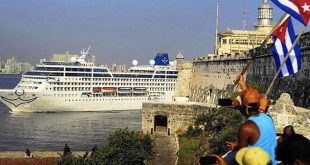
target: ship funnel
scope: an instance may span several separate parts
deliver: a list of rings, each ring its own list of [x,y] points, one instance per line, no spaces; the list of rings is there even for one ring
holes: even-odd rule
[[[169,58],[167,53],[157,53],[154,60],[155,61],[155,65],[160,65],[165,66],[169,65]]]

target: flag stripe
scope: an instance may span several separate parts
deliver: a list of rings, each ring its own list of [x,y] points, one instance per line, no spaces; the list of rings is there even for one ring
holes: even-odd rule
[[[275,59],[276,68],[277,70],[280,66],[281,64],[281,60],[282,62],[283,60],[283,56],[281,55],[285,54],[283,53],[282,44],[280,40],[275,37],[275,42],[273,47],[272,48],[273,55]],[[283,73],[286,73],[287,71],[286,66],[284,65],[279,75],[279,77],[283,77]],[[281,58],[282,56],[282,60],[281,59]]]
[[[292,51],[290,55],[290,56],[291,61],[295,61],[293,63],[295,74],[301,67],[301,57],[300,48],[298,44],[297,44]],[[291,39],[287,41],[291,42],[290,43],[290,45],[286,46],[290,48],[292,45],[295,39],[294,27],[293,27],[292,23],[289,23],[288,25],[288,29],[291,29],[287,31],[289,36],[287,37]],[[292,21],[290,20],[289,20],[290,22]]]
[[[297,72],[298,71],[298,67],[297,62],[295,56],[296,58],[295,50],[293,49],[290,54],[289,57],[288,61],[291,62],[289,63],[291,64],[287,63],[287,65],[291,66],[292,70],[291,70],[290,74],[293,74]],[[292,42],[291,38],[293,37],[291,36],[290,35],[288,30],[286,36],[286,37],[291,39],[286,40],[285,45],[286,43],[286,48],[291,48],[293,43]]]
[[[285,65],[287,68],[287,73],[285,73],[289,75],[294,74],[293,67],[290,59],[289,57],[286,61]],[[289,45],[286,45],[287,41],[291,39],[286,39],[284,43],[282,43],[283,47],[283,52],[284,52],[283,56],[283,60],[281,60],[281,64],[283,62],[285,57],[286,57],[290,47],[286,47]],[[286,37],[288,37],[287,34]]]
[[[294,48],[292,52],[294,52],[294,58],[297,64],[297,68],[296,70],[302,69],[301,68],[301,54],[299,45],[297,44]],[[293,27],[292,23],[289,23],[288,25],[288,29],[292,29],[290,30],[288,30],[288,32],[290,37],[288,38],[295,39],[294,27]]]

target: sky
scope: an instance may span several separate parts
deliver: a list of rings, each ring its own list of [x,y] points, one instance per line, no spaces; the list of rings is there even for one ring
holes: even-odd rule
[[[133,59],[139,60],[139,64],[146,64],[159,52],[165,52],[169,54],[170,59],[174,59],[176,55],[181,51],[184,55],[186,60],[191,60],[197,57],[205,56],[213,51],[215,36],[216,0],[1,0],[0,7],[0,60],[4,60],[11,57],[15,57],[19,61],[34,64],[39,63],[40,59],[49,59],[53,54],[68,51],[73,54],[78,54],[81,49],[91,46],[90,53],[95,55],[98,64],[130,64]],[[219,27],[219,31],[223,31],[227,28],[234,29],[242,29],[242,12],[246,11],[247,30],[253,30],[253,24],[257,22],[258,7],[264,0],[220,0]],[[273,11],[274,23],[284,14],[270,2],[274,9]]]

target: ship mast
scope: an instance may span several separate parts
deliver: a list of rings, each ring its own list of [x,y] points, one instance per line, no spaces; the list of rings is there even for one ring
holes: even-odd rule
[[[242,16],[243,30],[246,30],[247,28],[247,15],[246,4],[246,0],[243,0],[243,7]]]
[[[216,0],[216,22],[215,37],[215,43],[214,54],[216,55],[219,53],[217,52],[218,46],[218,29],[219,31],[218,26],[219,11],[219,0]]]

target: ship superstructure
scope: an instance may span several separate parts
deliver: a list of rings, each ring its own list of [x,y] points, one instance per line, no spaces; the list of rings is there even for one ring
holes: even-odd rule
[[[178,73],[174,66],[169,64],[168,54],[162,53],[157,54],[154,60],[150,60],[150,65],[146,66],[138,66],[136,61],[133,61],[134,66],[129,69],[128,72],[111,72],[108,68],[96,66],[92,63],[87,61],[88,51],[81,51],[82,55],[78,58],[74,58],[69,62],[47,61],[43,60],[31,71],[24,73],[20,81],[14,89],[0,89],[0,100],[14,112],[19,111],[31,112],[66,111],[96,111],[119,110],[128,110],[141,109],[143,100],[171,100],[175,89],[175,85]]]

